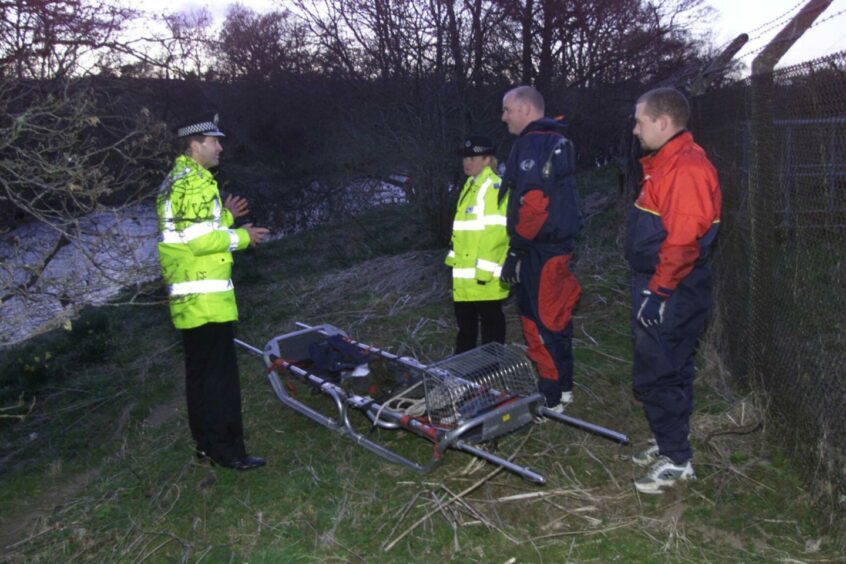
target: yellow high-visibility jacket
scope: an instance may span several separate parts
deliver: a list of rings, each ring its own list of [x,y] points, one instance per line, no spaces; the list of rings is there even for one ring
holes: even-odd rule
[[[477,177],[468,178],[460,194],[454,219],[450,250],[444,264],[453,268],[453,300],[457,302],[501,300],[508,296],[509,286],[500,281],[501,268],[506,256],[509,240],[506,230],[507,195],[499,202],[501,179],[487,166]]]
[[[180,155],[176,160],[173,168],[161,185],[157,199],[157,209],[160,233],[158,249],[162,274],[168,289],[171,318],[176,329],[190,329],[211,322],[237,321],[238,314],[233,285],[231,279],[232,251],[245,249],[250,243],[249,234],[245,229],[231,229],[234,219],[230,211],[222,206],[217,184],[212,174],[188,156]]]

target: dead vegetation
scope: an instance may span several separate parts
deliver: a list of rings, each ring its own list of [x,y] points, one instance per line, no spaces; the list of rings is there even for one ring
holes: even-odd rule
[[[100,467],[98,486],[68,491],[64,499],[46,498],[37,502],[52,508],[35,516],[4,549],[11,561],[61,556],[67,560],[145,560],[215,561],[261,554],[338,561],[394,560],[413,561],[454,558],[501,562],[599,560],[719,561],[727,560],[836,561],[837,541],[809,525],[810,499],[767,442],[763,405],[756,395],[735,397],[722,383],[728,380],[711,346],[703,346],[696,410],[691,429],[698,480],[657,497],[638,495],[630,484],[640,473],[628,458],[648,437],[646,423],[630,392],[626,271],[617,257],[585,244],[576,268],[585,291],[575,319],[578,388],[573,415],[627,432],[636,444],[625,448],[555,423],[544,423],[481,446],[544,474],[549,483],[540,488],[462,453],[451,451],[436,471],[421,477],[388,463],[279,407],[249,359],[242,359],[248,440],[272,461],[262,472],[243,477],[195,462],[190,453],[181,402],[150,414],[142,425],[120,438],[122,444]],[[289,330],[293,321],[334,324],[363,341],[430,362],[450,355],[454,331],[447,278],[440,251],[417,251],[365,261],[321,276],[292,278],[265,284],[261,291],[287,312],[283,319],[269,312],[241,331],[256,341]],[[410,455],[429,456],[429,443],[399,432],[378,431],[380,439]],[[507,305],[509,342],[522,342],[513,304]],[[108,525],[96,515],[114,515]],[[252,292],[246,301],[265,299]],[[307,399],[320,407],[321,397]]]

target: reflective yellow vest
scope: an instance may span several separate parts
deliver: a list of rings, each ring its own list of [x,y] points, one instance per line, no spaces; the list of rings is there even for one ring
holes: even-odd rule
[[[500,281],[500,273],[508,248],[508,236],[506,230],[507,195],[498,203],[501,179],[487,166],[477,177],[468,178],[460,194],[453,225],[450,250],[444,264],[453,268],[453,300],[457,302],[501,300],[508,296],[509,286]]]
[[[235,221],[230,211],[222,206],[216,181],[211,173],[185,154],[176,158],[173,168],[160,187],[157,199],[157,210],[160,234],[158,248],[161,269],[168,291],[171,317],[176,329],[190,329],[211,322],[237,321],[238,315],[233,285],[231,279],[232,251],[245,249],[249,244],[249,233],[243,229],[229,229]]]

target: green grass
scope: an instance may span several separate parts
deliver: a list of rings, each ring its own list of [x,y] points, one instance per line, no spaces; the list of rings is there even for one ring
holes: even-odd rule
[[[7,420],[0,429],[3,463],[0,479],[0,528],[7,558],[13,561],[252,561],[386,561],[390,562],[473,561],[737,561],[810,560],[838,557],[838,543],[782,452],[766,442],[761,432],[720,434],[747,429],[759,415],[751,398],[731,399],[712,385],[717,367],[703,359],[692,431],[698,480],[659,497],[637,496],[630,485],[638,470],[624,458],[634,451],[555,423],[534,426],[486,446],[544,475],[549,483],[540,488],[490,466],[472,469],[473,457],[451,450],[436,471],[422,476],[382,460],[343,437],[281,406],[267,384],[262,360],[241,352],[244,421],[249,451],[268,457],[268,467],[241,474],[194,461],[184,406],[180,339],[161,308],[102,308],[112,342],[101,362],[70,363],[63,378],[31,391],[38,400],[31,416],[21,423]],[[287,238],[235,258],[240,314],[239,337],[260,347],[272,336],[293,329],[293,321],[334,323],[362,341],[429,362],[446,357],[452,349],[454,334],[448,274],[441,264],[445,250],[433,247],[407,208],[372,211],[366,218]],[[573,415],[629,433],[640,448],[649,433],[639,407],[631,398],[628,273],[616,242],[623,215],[616,206],[593,217],[583,235],[575,268],[584,292],[575,315],[576,395]],[[401,431],[371,430],[357,414],[354,421],[366,435],[415,460],[428,461],[432,444]],[[508,342],[522,343],[514,303],[507,303]],[[328,399],[300,387],[299,399],[331,414]],[[602,173],[582,183],[604,186],[612,179]],[[460,503],[440,504],[476,484]],[[544,496],[508,501],[504,497],[538,493]],[[382,547],[408,532],[389,552]]]

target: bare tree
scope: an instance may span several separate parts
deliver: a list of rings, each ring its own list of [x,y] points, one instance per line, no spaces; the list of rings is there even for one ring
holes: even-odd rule
[[[388,80],[428,79],[435,69],[443,69],[445,62],[445,24],[451,4],[448,0],[431,0],[427,2],[416,2],[409,0],[295,0],[296,12],[303,18],[328,60],[341,67],[351,76],[358,78]],[[450,38],[449,51],[455,54],[454,34]]]
[[[307,53],[305,36],[306,28],[293,18],[289,11],[277,11],[264,14],[259,14],[239,4],[235,4],[230,8],[220,34],[219,46],[222,72],[231,78],[247,78],[254,81],[272,82],[293,73],[302,73],[310,69],[310,58]]]
[[[331,76],[358,77],[362,71],[361,58],[359,51],[352,38],[352,33],[348,30],[341,14],[342,8],[341,4],[325,0],[294,0],[298,15],[305,23],[312,41],[312,47],[317,51],[316,55],[325,74]]]
[[[159,146],[153,135],[161,136],[162,132],[156,128],[148,111],[143,110],[136,116],[101,116],[102,107],[87,84],[51,83],[51,84],[0,82],[0,95],[5,115],[0,130],[0,200],[32,218],[62,229],[77,216],[93,211],[99,203],[116,192],[136,172],[135,167],[143,167]]]
[[[162,18],[168,33],[160,40],[164,51],[167,55],[163,65],[167,71],[174,70],[181,76],[187,78],[204,76],[208,73],[211,60],[211,50],[210,45],[214,42],[211,33],[213,18],[207,7],[182,13],[167,14]]]
[[[118,42],[118,35],[128,20],[137,13],[108,0],[0,0],[0,68],[5,75],[17,78],[49,78],[66,77],[76,73],[87,56]]]
[[[150,269],[150,263],[138,264],[136,250],[148,243],[113,237],[123,229],[121,211],[150,196],[165,165],[163,125],[138,101],[131,86],[105,77],[84,77],[83,72],[97,60],[100,53],[113,49],[131,12],[100,1],[1,1],[3,34],[0,43],[0,232],[6,233],[0,242],[0,304],[2,321],[0,344],[6,344],[27,336],[22,326],[47,323],[51,316],[72,314],[83,296],[105,298],[114,285],[141,280],[133,268]]]

